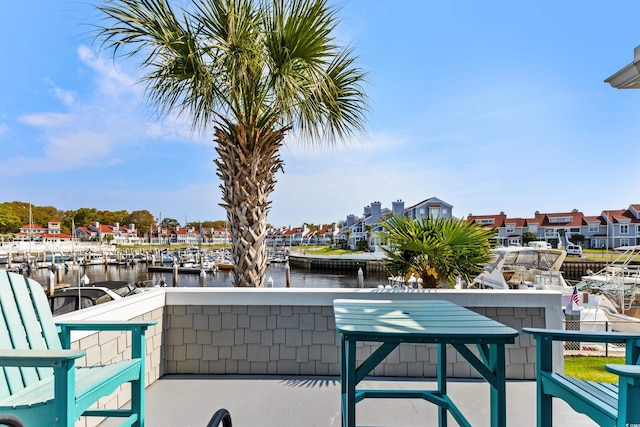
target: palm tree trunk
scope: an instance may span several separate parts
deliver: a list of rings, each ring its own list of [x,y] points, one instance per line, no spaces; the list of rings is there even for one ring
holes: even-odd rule
[[[275,173],[282,168],[283,163],[278,153],[288,128],[273,130],[273,126],[263,126],[259,129],[250,129],[245,125],[236,125],[224,120],[215,127],[216,150],[219,157],[215,161],[218,176],[222,182],[222,207],[226,210],[231,234],[234,279],[233,284],[238,287],[254,287],[263,286],[266,274],[266,221],[271,202],[267,199],[275,187]]]

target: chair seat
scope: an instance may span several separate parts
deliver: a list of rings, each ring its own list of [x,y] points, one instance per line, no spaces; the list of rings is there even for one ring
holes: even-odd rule
[[[604,383],[582,380],[568,376],[556,373],[550,374],[544,373],[541,379],[545,393],[555,396],[562,397],[577,411],[583,413],[593,412],[594,409],[599,412],[598,419],[604,423],[605,418],[614,425],[618,415],[618,384]]]
[[[141,368],[140,359],[122,361],[105,366],[77,367],[75,371],[76,378],[75,387],[76,411],[80,414],[100,397],[113,393],[122,383],[139,378]],[[0,400],[0,413],[4,409],[16,410],[33,408],[38,406],[49,405],[54,401],[54,377],[50,376],[18,391],[14,394]]]
[[[523,332],[532,334],[536,341],[537,415],[537,425],[541,427],[551,427],[553,423],[553,398],[560,398],[576,411],[586,415],[602,427],[626,427],[640,425],[640,408],[637,403],[640,399],[640,385],[637,380],[640,375],[638,363],[640,359],[640,334],[616,332],[598,332],[532,328],[523,328]],[[625,345],[625,365],[610,365],[608,369],[619,376],[618,384],[582,380],[553,370],[554,351],[563,351],[561,343],[569,341],[588,343],[617,343]]]
[[[156,321],[127,321],[63,322],[58,324],[54,321],[47,298],[40,284],[19,274],[0,270],[0,306],[2,310],[0,321],[0,411],[18,418],[28,427],[74,427],[79,417],[120,418],[122,426],[144,427],[145,334],[148,327],[155,325]],[[76,361],[87,354],[84,350],[70,350],[71,334],[75,329],[94,332],[114,331],[127,340],[130,351],[130,359],[102,366],[78,367]],[[121,402],[119,408],[108,408],[99,401],[117,391],[121,387],[128,387],[130,399],[130,408],[123,408]]]

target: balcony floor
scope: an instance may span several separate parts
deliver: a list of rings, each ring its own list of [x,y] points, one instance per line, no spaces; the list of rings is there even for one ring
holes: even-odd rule
[[[234,427],[315,427],[340,426],[340,383],[338,377],[274,376],[240,376],[166,375],[146,389],[146,426],[162,426],[205,427],[216,409],[223,407],[231,412]],[[404,399],[391,400],[367,399],[357,405],[357,426],[428,426],[437,425],[437,407],[425,401]],[[485,382],[470,380],[448,382],[449,394],[468,420],[474,426],[489,426],[489,385]],[[509,381],[507,385],[507,426],[530,427],[536,426],[535,381]],[[554,426],[597,426],[589,418],[575,412],[562,401],[554,399]],[[398,380],[385,378],[378,381],[363,381],[358,388],[411,389],[435,389],[435,380]],[[450,416],[449,425],[458,425]],[[100,427],[115,425],[105,421]]]

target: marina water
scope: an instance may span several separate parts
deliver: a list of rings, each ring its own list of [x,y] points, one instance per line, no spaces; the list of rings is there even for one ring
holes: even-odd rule
[[[173,286],[173,272],[147,272],[147,264],[139,263],[132,266],[116,265],[93,265],[81,266],[76,270],[61,270],[61,279],[58,283],[78,286],[82,277],[86,274],[89,280],[89,285],[102,281],[121,281],[150,283],[156,286],[163,277],[167,286]],[[353,288],[358,287],[358,280],[356,271],[311,270],[302,268],[290,267],[291,287],[300,288]],[[206,272],[206,287],[232,287],[232,272],[221,270],[214,273]],[[286,286],[286,263],[273,263],[268,266],[266,278],[273,278],[273,286],[282,288]],[[364,287],[372,288],[389,283],[386,273],[376,273],[364,274]],[[179,273],[177,287],[200,287],[200,274],[187,273]],[[51,270],[47,268],[33,269],[28,276],[46,286],[48,274]]]

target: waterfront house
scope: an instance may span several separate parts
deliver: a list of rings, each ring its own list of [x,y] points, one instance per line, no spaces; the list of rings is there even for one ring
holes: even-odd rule
[[[96,222],[88,226],[80,226],[75,229],[75,237],[82,241],[87,241],[91,240],[103,242],[104,241],[109,240],[111,244],[137,244],[143,241],[138,235],[135,224],[130,224],[127,226],[122,226],[118,223],[111,225],[107,225]]]
[[[267,246],[284,246],[284,232],[288,229],[284,227],[272,227],[267,230],[267,234],[266,243]]]
[[[538,240],[545,241],[556,247],[563,247],[571,243],[577,243],[587,248],[601,249],[640,244],[640,204],[630,205],[627,209],[602,211],[601,215],[593,216],[588,216],[575,209],[570,212],[544,213],[536,212],[532,218],[510,218],[504,212],[494,215],[468,215],[468,220],[496,229],[496,237],[498,246],[514,246],[523,244],[523,233],[528,232],[533,233]]]
[[[284,246],[292,246],[306,244],[311,244],[311,240],[314,234],[307,226],[305,223],[303,227],[291,227],[287,230],[285,230],[282,234]]]
[[[206,243],[223,245],[227,244],[231,242],[231,234],[227,228],[223,229],[218,229],[212,228],[202,227],[200,231],[202,242]]]
[[[16,234],[13,241],[29,241],[47,243],[57,243],[71,240],[72,236],[61,232],[61,225],[60,220],[53,218],[48,221],[47,227],[43,227],[36,224],[30,223],[22,226]]]
[[[336,240],[347,241],[348,247],[352,249],[357,249],[359,241],[366,241],[369,248],[374,249],[379,243],[376,236],[376,232],[381,230],[380,222],[390,215],[404,215],[411,219],[444,218],[452,218],[452,212],[453,206],[435,197],[430,197],[407,208],[404,207],[404,202],[400,198],[392,203],[392,208],[382,208],[380,201],[373,202],[369,205],[365,206],[362,217],[357,217],[352,214],[347,216],[346,221],[342,223],[341,231],[335,236]]]
[[[453,206],[435,197],[431,197],[405,209],[404,210],[404,215],[411,219],[424,219],[431,218],[429,219],[444,218],[452,218],[452,212]]]
[[[144,236],[145,240],[153,244],[170,244],[171,242],[170,235],[172,231],[165,227],[158,227],[152,230]]]
[[[604,218],[607,238],[612,247],[621,246],[640,245],[640,204],[637,204],[628,206],[628,209],[620,210],[607,210],[602,212],[602,217]]]
[[[192,227],[177,227],[173,230],[170,230],[169,234],[169,238],[172,244],[187,245],[199,245],[202,241],[202,236],[200,232]]]
[[[330,245],[333,241],[334,236],[339,233],[339,229],[333,224],[326,224],[328,225],[321,224],[317,231],[315,233],[315,242],[320,245]]]

